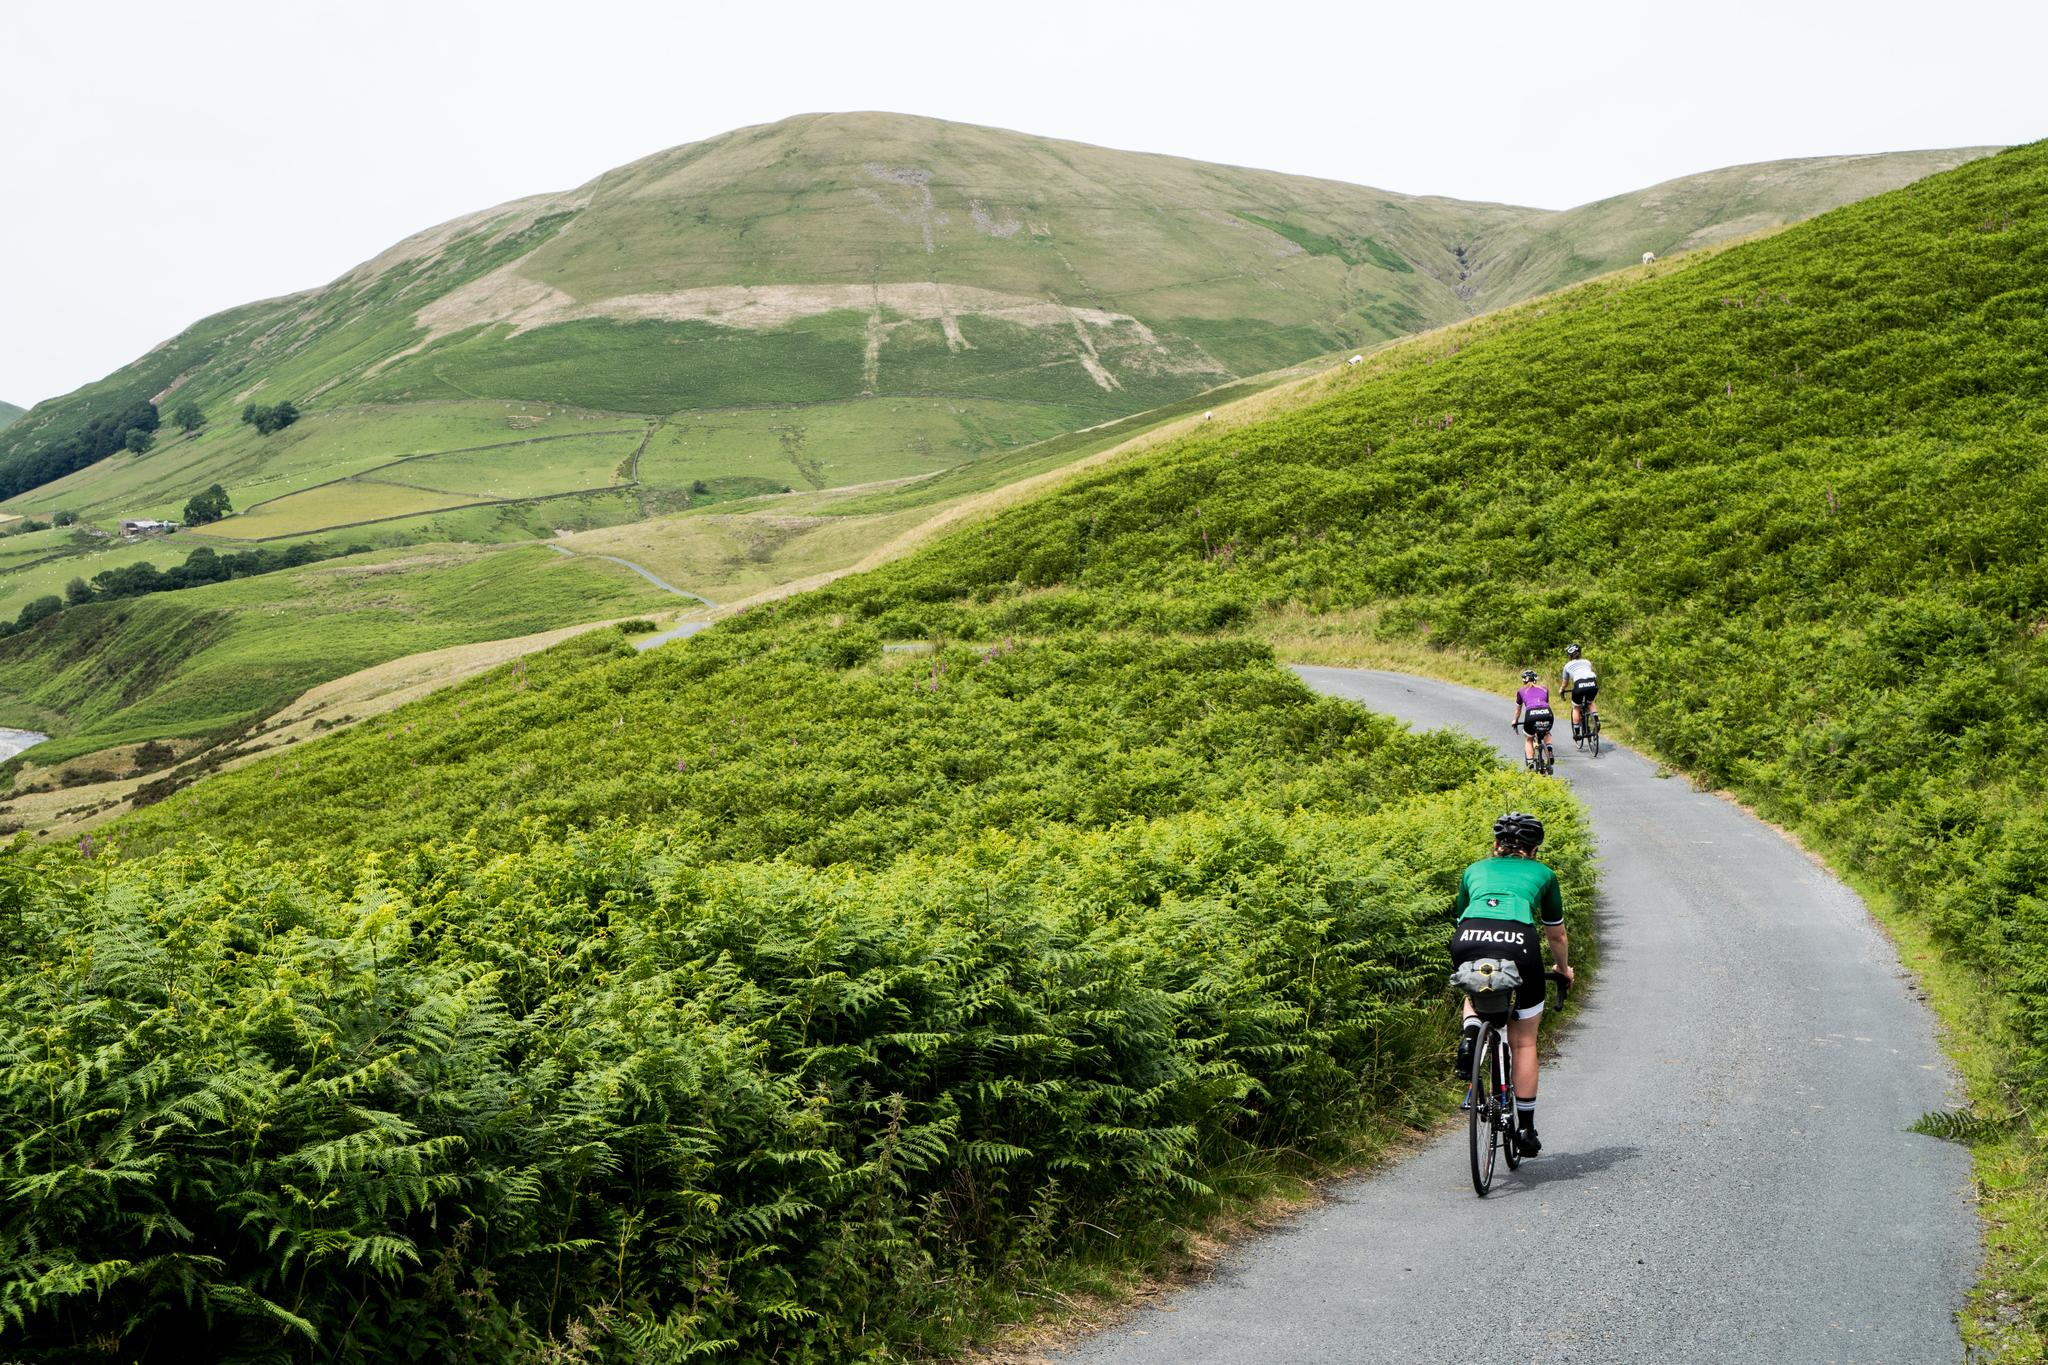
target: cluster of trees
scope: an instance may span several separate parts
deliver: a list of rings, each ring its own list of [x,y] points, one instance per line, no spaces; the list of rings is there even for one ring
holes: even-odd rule
[[[241,420],[255,427],[260,434],[268,435],[292,425],[299,419],[299,411],[291,401],[285,400],[272,405],[247,404],[242,411]]]
[[[216,483],[211,485],[203,492],[190,498],[183,509],[183,523],[188,526],[198,526],[213,523],[230,514],[233,510],[228,495],[221,484]]]
[[[19,435],[13,453],[0,462],[0,499],[10,497],[75,472],[125,448],[132,449],[139,443],[145,451],[161,421],[156,407],[146,399],[139,399],[87,420],[66,434],[45,438],[36,432]]]
[[[199,430],[204,424],[204,414],[196,403],[188,399],[180,403],[172,412],[172,419],[182,431],[189,435]]]
[[[69,581],[62,597],[47,595],[28,602],[12,624],[0,623],[0,637],[19,634],[68,607],[205,585],[293,568],[327,558],[365,552],[371,547],[356,544],[337,551],[306,542],[280,550],[256,549],[222,555],[205,546],[193,551],[183,563],[161,571],[148,561],[99,572],[89,582],[81,576]]]

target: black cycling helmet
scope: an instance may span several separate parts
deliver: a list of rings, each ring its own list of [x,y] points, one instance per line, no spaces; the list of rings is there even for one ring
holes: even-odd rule
[[[1534,669],[1525,669],[1521,675],[1522,681],[1528,683],[1537,681],[1538,675]]]
[[[1581,648],[1578,644],[1575,643],[1566,645],[1564,652],[1567,658],[1576,659],[1580,657],[1582,652]]]
[[[1511,812],[1498,818],[1493,824],[1493,836],[1496,844],[1533,853],[1545,839],[1545,829],[1539,817],[1523,812]]]

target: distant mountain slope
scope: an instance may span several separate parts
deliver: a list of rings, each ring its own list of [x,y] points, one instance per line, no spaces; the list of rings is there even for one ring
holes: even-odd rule
[[[26,409],[8,402],[0,401],[0,430],[3,430],[25,413]]]
[[[668,433],[648,444],[641,482],[677,492],[744,467],[801,488],[922,472],[1189,395],[1232,378],[1429,326],[1718,233],[1795,218],[1976,154],[1965,151],[1737,168],[1565,213],[1424,197],[890,114],[806,115],[658,153],[566,192],[518,200],[418,233],[325,287],[213,316],[100,383],[44,405],[0,440],[0,497],[39,486],[109,452],[140,402],[196,401],[223,436],[243,404],[288,399],[312,413],[350,406],[505,400],[652,417],[838,405],[851,416],[817,433],[802,418],[749,430]],[[166,505],[251,462],[224,451],[219,467],[194,460]],[[890,459],[857,464],[841,455],[879,444]],[[306,480],[349,477],[354,467],[334,467]]]

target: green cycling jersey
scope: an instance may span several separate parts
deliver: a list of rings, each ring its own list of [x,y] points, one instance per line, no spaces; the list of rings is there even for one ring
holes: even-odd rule
[[[1564,919],[1561,890],[1555,873],[1546,865],[1531,858],[1491,857],[1473,863],[1464,871],[1453,908],[1456,917],[1505,920],[1530,925],[1559,925]]]

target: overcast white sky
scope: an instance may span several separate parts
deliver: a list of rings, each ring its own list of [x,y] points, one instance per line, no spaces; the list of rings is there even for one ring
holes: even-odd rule
[[[210,311],[324,282],[417,228],[524,194],[569,187],[637,156],[743,125],[813,110],[887,109],[1424,193],[1563,207],[1716,166],[1793,156],[2026,141],[2048,135],[2048,4],[2035,0],[1663,3],[1324,0],[1306,5],[1031,0],[1027,3],[665,3],[511,0],[0,0],[0,397],[26,405],[100,377]]]

